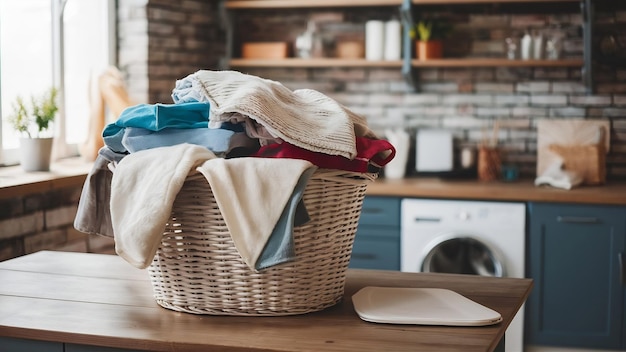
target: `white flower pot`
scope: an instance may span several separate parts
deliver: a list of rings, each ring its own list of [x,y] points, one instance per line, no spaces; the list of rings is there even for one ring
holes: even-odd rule
[[[24,171],[30,172],[35,171],[49,171],[53,138],[21,138],[20,143],[20,162]]]

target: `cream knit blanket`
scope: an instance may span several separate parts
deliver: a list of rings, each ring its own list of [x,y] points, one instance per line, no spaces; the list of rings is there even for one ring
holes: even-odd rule
[[[290,90],[278,82],[234,71],[218,71],[200,70],[178,81],[172,95],[175,99],[182,94],[190,94],[194,99],[210,102],[210,127],[218,127],[223,121],[228,121],[233,113],[239,113],[252,119],[263,126],[273,136],[305,149],[332,155],[340,155],[352,160],[357,155],[355,135],[377,139],[376,135],[368,128],[366,119],[354,113],[326,95],[311,89]]]

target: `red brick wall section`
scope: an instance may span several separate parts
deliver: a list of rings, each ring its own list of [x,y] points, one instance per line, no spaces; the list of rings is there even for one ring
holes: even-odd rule
[[[73,224],[81,188],[57,189],[46,193],[26,195],[18,198],[0,200],[0,243],[0,261],[43,250],[58,250],[101,253],[114,253],[114,245],[112,239],[100,236],[90,235],[78,232],[73,228]]]
[[[176,80],[200,69],[218,67],[220,58],[224,56],[225,48],[225,34],[220,25],[219,1],[187,0],[176,2],[161,0],[119,0],[118,5],[119,68],[125,73],[131,95],[137,103],[172,103],[171,94]]]

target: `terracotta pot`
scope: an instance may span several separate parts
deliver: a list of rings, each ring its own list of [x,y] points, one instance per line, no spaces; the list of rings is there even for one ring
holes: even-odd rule
[[[337,43],[336,50],[337,57],[342,58],[364,58],[364,46],[362,42],[358,41],[342,41]]]
[[[441,41],[435,40],[431,40],[427,41],[416,41],[416,48],[417,58],[420,60],[424,60],[440,58],[442,57],[443,50],[443,46]]]

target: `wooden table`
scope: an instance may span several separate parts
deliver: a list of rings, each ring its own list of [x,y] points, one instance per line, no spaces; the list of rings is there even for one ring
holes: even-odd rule
[[[367,270],[348,270],[344,300],[337,305],[319,312],[287,317],[243,317],[198,315],[176,312],[158,306],[152,296],[152,289],[147,272],[133,267],[117,256],[111,255],[43,251],[0,263],[0,351],[33,351],[111,351],[103,346],[126,350],[183,351],[415,351],[484,351],[503,350],[504,331],[529,294],[533,284],[531,279],[496,278],[462,275],[413,273]],[[354,311],[351,296],[364,286],[435,287],[452,289],[475,301],[498,311],[503,317],[503,323],[484,327],[449,327],[379,324],[362,321]]]

